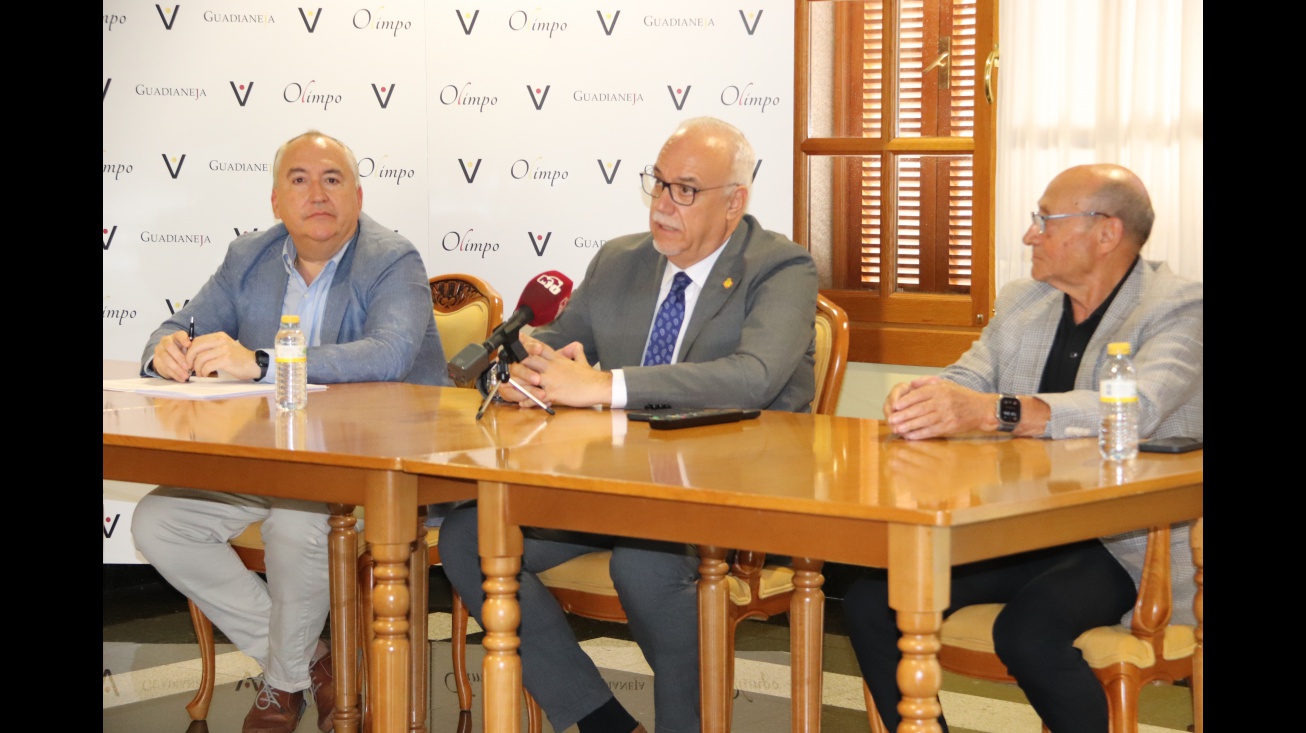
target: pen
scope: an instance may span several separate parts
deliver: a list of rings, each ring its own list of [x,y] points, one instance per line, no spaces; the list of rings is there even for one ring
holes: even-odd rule
[[[194,318],[192,315],[190,318],[188,330],[188,336],[189,340],[193,342],[195,335],[195,327]],[[195,372],[192,369],[191,376],[195,376]]]

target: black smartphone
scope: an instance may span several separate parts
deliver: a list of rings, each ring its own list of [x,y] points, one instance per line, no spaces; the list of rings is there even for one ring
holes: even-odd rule
[[[654,414],[649,417],[648,422],[651,428],[657,430],[666,430],[707,425],[735,422],[758,417],[761,411],[757,409],[705,408],[675,411],[663,414]]]
[[[1203,448],[1203,441],[1199,438],[1180,436],[1170,436],[1172,437],[1156,438],[1140,442],[1139,449],[1142,452],[1169,453],[1183,453]]]

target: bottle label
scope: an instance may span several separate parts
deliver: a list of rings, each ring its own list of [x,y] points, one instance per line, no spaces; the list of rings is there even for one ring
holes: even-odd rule
[[[1116,379],[1118,380],[1107,380],[1100,383],[1100,400],[1104,402],[1121,403],[1138,401],[1137,383],[1133,381]]]
[[[302,362],[306,361],[306,352],[307,348],[305,345],[283,344],[278,344],[275,349],[276,359],[277,362]]]

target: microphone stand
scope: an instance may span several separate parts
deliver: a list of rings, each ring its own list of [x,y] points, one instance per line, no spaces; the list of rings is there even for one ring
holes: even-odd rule
[[[519,339],[513,338],[501,350],[495,365],[495,383],[492,389],[488,390],[487,396],[476,414],[476,419],[480,420],[488,407],[497,395],[500,387],[505,382],[511,385],[526,396],[549,415],[553,415],[557,413],[532,394],[529,389],[512,378],[510,371],[510,364],[525,359],[526,353]]]

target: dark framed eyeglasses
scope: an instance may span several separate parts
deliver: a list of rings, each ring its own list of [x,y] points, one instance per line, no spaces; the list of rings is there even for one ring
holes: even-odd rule
[[[1040,234],[1046,234],[1046,221],[1075,217],[1096,216],[1101,216],[1110,218],[1114,216],[1103,212],[1091,211],[1086,212],[1047,215],[1036,212],[1031,212],[1031,217],[1032,223],[1037,229]]]
[[[693,205],[696,195],[700,192],[741,185],[737,183],[729,183],[718,186],[697,188],[683,183],[670,183],[661,179],[654,175],[652,166],[648,166],[640,175],[643,190],[653,198],[658,199],[664,191],[669,189],[672,201],[678,205],[688,206]]]

